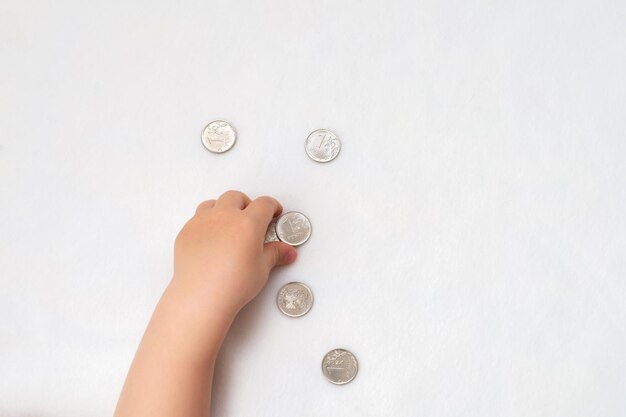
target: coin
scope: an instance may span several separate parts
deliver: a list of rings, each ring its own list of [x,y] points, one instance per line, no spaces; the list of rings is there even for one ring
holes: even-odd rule
[[[306,242],[310,237],[312,229],[309,219],[301,213],[293,211],[292,212],[288,212],[280,216],[276,224],[276,232],[277,236],[280,240],[293,246],[298,246]]]
[[[333,349],[324,356],[322,363],[322,372],[329,382],[338,385],[346,384],[352,381],[355,377],[358,371],[358,363],[354,355],[350,352],[344,349]]]
[[[304,284],[297,282],[292,282],[283,286],[279,291],[277,295],[277,304],[280,310],[286,315],[292,317],[299,317],[305,315],[311,309],[313,302],[313,295],[309,287]]]
[[[329,130],[325,129],[318,129],[309,134],[305,143],[305,150],[309,157],[315,161],[320,162],[328,162],[334,159],[338,154],[341,148],[341,143],[336,134]]]
[[[276,231],[276,220],[273,220],[268,226],[265,236],[264,242],[266,243],[279,241]]]
[[[227,151],[233,147],[236,141],[236,133],[233,127],[229,123],[218,120],[210,123],[205,127],[202,133],[202,142],[206,149],[215,153],[222,153]]]

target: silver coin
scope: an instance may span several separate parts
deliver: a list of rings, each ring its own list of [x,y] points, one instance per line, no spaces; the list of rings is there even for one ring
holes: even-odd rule
[[[277,304],[280,310],[286,315],[292,317],[299,317],[305,315],[311,309],[313,302],[313,295],[309,287],[304,284],[297,282],[292,282],[283,286],[279,291],[277,295]]]
[[[218,120],[210,123],[205,127],[202,133],[202,142],[206,149],[215,153],[222,153],[227,151],[233,147],[236,141],[236,132],[230,124],[226,122]]]
[[[276,231],[276,220],[273,220],[268,226],[265,236],[264,242],[266,243],[279,241]]]
[[[318,162],[328,162],[334,159],[339,154],[341,147],[341,143],[336,134],[329,130],[325,129],[318,129],[309,134],[306,140],[305,147],[306,152],[311,159]]]
[[[306,242],[310,237],[312,230],[311,224],[308,218],[301,213],[293,211],[284,214],[280,216],[276,224],[276,232],[278,239],[293,246],[298,246]]]
[[[333,349],[324,356],[322,363],[322,371],[324,376],[332,383],[338,385],[346,384],[352,381],[358,373],[358,363],[354,355],[350,352],[344,349]]]

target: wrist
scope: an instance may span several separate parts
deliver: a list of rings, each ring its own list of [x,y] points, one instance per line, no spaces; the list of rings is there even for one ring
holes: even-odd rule
[[[181,282],[172,281],[164,292],[156,308],[144,337],[153,340],[152,346],[159,346],[161,353],[169,361],[178,363],[178,366],[189,366],[204,369],[212,366],[222,343],[236,315],[236,311],[220,302],[218,297],[206,296],[192,290]]]
[[[164,294],[173,303],[180,305],[180,307],[196,311],[201,316],[210,316],[223,319],[225,321],[231,323],[242,308],[237,303],[233,302],[231,298],[216,286],[208,285],[205,282],[201,284],[196,280],[178,276],[175,275],[169,284]]]

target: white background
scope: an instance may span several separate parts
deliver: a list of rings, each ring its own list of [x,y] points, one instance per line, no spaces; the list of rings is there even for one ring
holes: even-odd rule
[[[626,4],[622,1],[184,1],[3,1],[0,7],[0,416],[110,416],[128,367],[156,301],[171,276],[173,239],[198,203],[233,187],[254,196],[270,194],[310,217],[315,231],[294,265],[275,274],[263,294],[242,312],[223,347],[215,379],[214,416],[622,416],[626,414]],[[325,381],[319,368],[323,354],[335,347],[347,347],[358,356],[361,371],[353,383],[339,388]],[[279,314],[274,302],[277,288],[294,279],[310,284],[316,298],[313,310],[301,319],[290,319]],[[303,147],[308,132],[325,127],[338,133],[344,146],[337,160],[325,165],[309,161]],[[207,122],[222,117],[238,130],[238,144],[227,154],[212,155],[201,146],[200,131]]]

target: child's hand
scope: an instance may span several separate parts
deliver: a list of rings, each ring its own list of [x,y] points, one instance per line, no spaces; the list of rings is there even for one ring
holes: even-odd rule
[[[269,273],[274,266],[292,263],[296,257],[296,250],[283,242],[264,243],[266,229],[273,218],[281,213],[282,207],[274,198],[261,197],[252,202],[245,194],[229,190],[216,201],[210,200],[200,204],[193,218],[187,222],[177,237],[175,245],[174,276],[159,302],[142,340],[130,370],[115,413],[116,417],[204,416],[209,415],[211,386],[215,361],[220,346],[234,318],[241,308],[258,294],[266,283]]]
[[[199,205],[194,216],[188,221],[179,234],[175,243],[174,274],[172,284],[188,289],[195,295],[206,296],[214,303],[218,303],[230,313],[235,314],[258,294],[266,283],[272,267],[292,263],[296,258],[297,254],[294,248],[283,242],[264,243],[266,230],[271,220],[282,212],[282,206],[272,197],[260,197],[252,201],[243,193],[236,191],[228,191],[216,200],[208,200]]]

